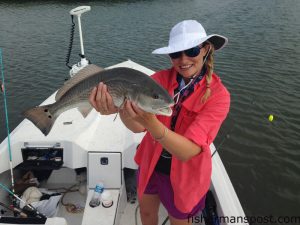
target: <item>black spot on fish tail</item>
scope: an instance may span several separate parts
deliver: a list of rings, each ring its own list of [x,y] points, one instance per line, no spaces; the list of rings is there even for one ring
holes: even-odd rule
[[[38,128],[39,128],[44,135],[48,135],[56,119],[57,118],[53,115],[52,114],[50,109],[53,104],[49,104],[51,105],[40,106],[32,108],[24,112],[23,113],[24,116],[29,120]]]

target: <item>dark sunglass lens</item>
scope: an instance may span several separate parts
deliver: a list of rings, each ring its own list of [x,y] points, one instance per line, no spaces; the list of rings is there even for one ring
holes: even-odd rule
[[[199,55],[201,48],[198,46],[195,47],[184,51],[187,56],[190,57],[195,57]]]
[[[170,53],[169,55],[172,59],[176,59],[180,57],[182,53],[183,52],[177,52],[173,53]]]

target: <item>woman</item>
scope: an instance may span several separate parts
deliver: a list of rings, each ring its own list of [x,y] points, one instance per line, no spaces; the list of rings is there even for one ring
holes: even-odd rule
[[[194,20],[186,20],[175,25],[170,32],[169,46],[155,50],[153,54],[168,54],[171,60],[172,65],[170,69],[157,72],[151,77],[164,87],[174,98],[175,102],[172,117],[158,116],[143,111],[134,103],[127,100],[120,112],[120,116],[125,125],[133,132],[147,132],[140,145],[135,156],[135,161],[139,165],[138,176],[138,195],[140,207],[141,218],[143,225],[158,225],[158,209],[161,202],[168,211],[170,221],[172,225],[180,225],[191,224],[191,217],[196,215],[204,207],[205,197],[210,185],[212,164],[209,146],[213,141],[229,110],[230,96],[217,75],[213,73],[213,52],[222,48],[228,42],[225,37],[218,35],[207,35],[201,24]],[[100,83],[97,89],[93,90],[89,101],[97,111],[104,115],[112,114],[118,111],[115,106],[105,84]]]

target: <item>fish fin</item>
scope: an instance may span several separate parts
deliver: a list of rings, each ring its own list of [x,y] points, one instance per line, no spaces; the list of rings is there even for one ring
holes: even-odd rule
[[[69,90],[75,85],[79,83],[83,80],[94,75],[99,72],[103,70],[102,68],[97,66],[93,64],[89,64],[91,65],[88,65],[77,73],[76,75],[67,81],[65,83],[58,91],[56,94],[55,99],[57,101]]]
[[[51,129],[57,117],[52,113],[51,112],[51,106],[55,104],[49,104],[51,105],[38,106],[30,109],[24,112],[23,113],[24,116],[29,120],[38,128],[39,128],[44,135],[47,136]]]
[[[115,121],[116,120],[119,113],[120,109],[124,109],[122,108],[124,107],[127,97],[125,96],[123,101],[119,107],[118,106],[118,111],[113,121]]]
[[[124,98],[122,102],[119,107],[119,109],[123,109],[125,105],[127,99],[128,99],[125,95]]]
[[[118,111],[113,121],[115,121],[116,120],[119,113],[119,111]]]
[[[81,113],[84,118],[86,118],[89,113],[90,113],[93,108],[94,107],[89,106],[91,107],[86,108],[88,107],[78,107],[79,112]]]
[[[126,101],[127,97],[125,96],[122,103],[121,103],[119,107],[117,107],[118,109],[118,111],[113,121],[115,121],[117,119],[118,113],[119,115],[121,108],[122,110],[124,106]]]

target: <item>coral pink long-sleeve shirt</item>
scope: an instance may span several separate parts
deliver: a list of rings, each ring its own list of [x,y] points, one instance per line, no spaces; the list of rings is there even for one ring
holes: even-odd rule
[[[207,192],[210,186],[212,165],[211,154],[209,146],[213,141],[222,123],[226,117],[229,111],[230,101],[230,95],[217,75],[213,74],[210,86],[211,90],[211,95],[205,103],[201,103],[201,98],[205,92],[206,88],[206,82],[205,77],[194,87],[194,91],[182,104],[182,108],[180,112],[176,123],[175,132],[182,135],[201,147],[201,152],[186,162],[180,160],[173,156],[171,165],[170,178],[174,194],[174,201],[177,208],[184,213],[189,213],[193,208]],[[135,156],[135,160],[140,168],[140,172],[138,188],[138,197],[141,198],[157,163],[162,151],[162,145],[154,140],[151,136],[149,132],[147,132],[140,145]],[[175,69],[171,69],[160,71],[151,76],[152,78],[165,88],[171,96],[174,96],[174,91],[178,85],[176,78],[177,73]],[[166,126],[170,129],[171,117],[161,116],[156,117]]]

